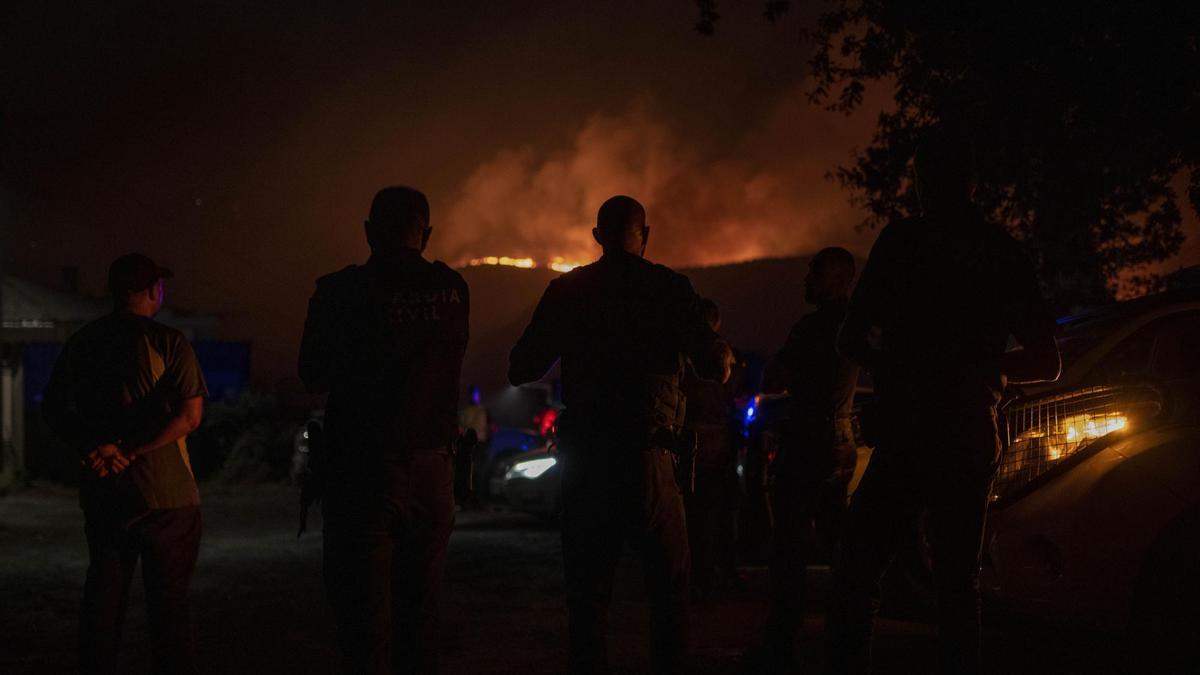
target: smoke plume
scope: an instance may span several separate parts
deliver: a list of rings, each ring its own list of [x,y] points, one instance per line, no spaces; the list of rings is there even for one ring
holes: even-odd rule
[[[879,106],[865,105],[863,111],[849,118],[809,104],[798,90],[779,103],[765,118],[745,131],[737,142],[720,147],[709,137],[684,137],[645,100],[636,101],[621,115],[596,114],[585,120],[564,148],[547,152],[528,147],[505,149],[477,166],[469,175],[446,218],[437,253],[447,261],[458,262],[481,256],[530,257],[542,264],[555,258],[590,262],[599,253],[590,233],[598,206],[612,194],[629,194],[646,205],[651,234],[647,256],[670,265],[706,265],[809,252],[828,245],[843,245],[860,254],[868,249],[874,235],[854,231],[863,214],[848,202],[849,194],[826,176],[831,169],[850,160],[852,149],[868,144]]]

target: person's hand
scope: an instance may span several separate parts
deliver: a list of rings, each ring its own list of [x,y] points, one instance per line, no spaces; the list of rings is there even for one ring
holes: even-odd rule
[[[724,345],[724,352],[722,355],[722,377],[720,381],[721,384],[728,382],[732,374],[733,368],[737,363],[737,359],[736,355],[728,345]]]
[[[124,454],[116,444],[110,443],[104,443],[93,449],[87,456],[85,461],[91,470],[98,476],[102,478],[110,474],[117,475],[129,466],[130,458]]]

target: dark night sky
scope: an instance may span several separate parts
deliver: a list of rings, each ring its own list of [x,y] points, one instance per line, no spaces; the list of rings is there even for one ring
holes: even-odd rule
[[[30,2],[4,21],[3,182],[0,205],[5,271],[53,285],[63,265],[79,265],[85,291],[98,295],[108,260],[128,250],[143,250],[176,270],[172,301],[179,306],[223,313],[226,337],[255,340],[256,376],[263,384],[290,373],[305,303],[315,277],[366,257],[361,224],[373,192],[385,184],[410,183],[430,194],[435,231],[430,253],[451,262],[484,255],[592,258],[588,229],[599,201],[616,192],[631,193],[647,203],[654,232],[649,255],[668,264],[702,264],[804,252],[835,242],[864,254],[874,235],[854,233],[857,213],[824,174],[866,141],[886,92],[877,92],[863,113],[849,119],[808,106],[803,97],[802,10],[774,27],[761,18],[757,3],[729,3],[713,40],[694,33],[693,2],[512,3],[374,3],[322,8],[295,2],[85,2],[68,9]],[[1193,236],[1185,258],[1200,259]]]

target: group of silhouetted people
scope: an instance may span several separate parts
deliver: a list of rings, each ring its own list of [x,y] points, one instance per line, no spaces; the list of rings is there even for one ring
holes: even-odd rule
[[[805,299],[817,309],[799,321],[767,371],[763,390],[791,393],[771,490],[770,598],[760,642],[747,651],[746,665],[764,672],[791,672],[804,603],[806,566],[812,561],[811,527],[832,552],[833,596],[826,620],[827,661],[836,672],[868,671],[880,580],[919,513],[928,513],[943,671],[977,673],[980,665],[978,570],[989,488],[999,457],[995,407],[1006,383],[1054,379],[1060,369],[1052,322],[1032,269],[1013,240],[972,205],[974,177],[968,149],[946,133],[929,133],[914,162],[921,214],[883,227],[854,290],[855,260],[844,248],[825,248],[810,261]],[[598,260],[551,280],[510,357],[508,378],[515,386],[537,380],[560,363],[564,409],[557,420],[558,458],[562,466],[562,535],[570,673],[607,673],[606,620],[618,558],[627,544],[640,554],[651,607],[650,670],[673,674],[688,671],[687,609],[693,588],[712,588],[714,576],[735,574],[728,541],[733,461],[723,389],[737,358],[722,337],[716,306],[699,298],[686,277],[644,258],[651,230],[641,203],[620,195],[601,204],[592,234],[604,251]],[[372,252],[367,262],[321,277],[309,303],[299,358],[299,373],[309,391],[328,394],[315,486],[324,514],[324,579],[346,673],[429,673],[437,671],[437,612],[449,538],[455,522],[455,452],[470,452],[460,440],[460,372],[468,341],[469,289],[459,272],[422,256],[432,231],[427,198],[412,187],[389,187],[376,194],[364,229]],[[194,354],[181,334],[154,321],[170,272],[140,254],[115,260],[108,278],[116,309],[69,339],[45,394],[44,413],[57,433],[79,451],[89,559],[81,619],[80,662],[84,672],[114,673],[132,571],[142,560],[156,673],[196,672],[188,593],[200,538],[199,500],[185,438],[199,424],[206,387]],[[860,423],[873,453],[852,499],[847,492],[857,459],[853,400],[861,368],[871,373],[875,394]]]

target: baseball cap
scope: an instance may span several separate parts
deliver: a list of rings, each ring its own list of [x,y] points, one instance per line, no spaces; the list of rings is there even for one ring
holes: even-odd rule
[[[138,292],[150,287],[159,279],[170,278],[174,276],[171,270],[157,265],[153,260],[143,254],[131,253],[119,257],[110,264],[108,276],[108,288],[113,295],[124,295]]]

